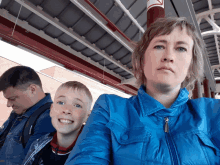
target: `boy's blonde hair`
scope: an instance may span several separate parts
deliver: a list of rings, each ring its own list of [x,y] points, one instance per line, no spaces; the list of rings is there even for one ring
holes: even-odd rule
[[[89,99],[88,111],[89,110],[91,109],[92,102],[93,100],[92,95],[89,89],[83,84],[77,81],[69,81],[67,82],[66,82],[60,85],[60,88],[59,86],[58,90],[62,88],[66,88],[70,89],[75,90],[83,91]]]
[[[138,82],[138,85],[146,84],[147,80],[144,74],[143,66],[144,56],[145,52],[153,38],[158,36],[165,35],[169,35],[176,27],[180,27],[181,30],[186,29],[187,33],[190,37],[192,37],[194,44],[193,46],[192,59],[191,63],[189,67],[188,73],[184,81],[182,82],[181,87],[182,88],[186,87],[189,90],[193,90],[194,86],[196,80],[198,80],[203,76],[204,68],[203,69],[204,65],[203,57],[205,54],[205,47],[203,41],[199,35],[195,28],[192,24],[188,23],[185,17],[170,17],[166,18],[160,18],[158,19],[153,23],[151,25],[146,31],[143,35],[142,39],[138,42],[134,51],[132,55],[132,62],[134,74]]]

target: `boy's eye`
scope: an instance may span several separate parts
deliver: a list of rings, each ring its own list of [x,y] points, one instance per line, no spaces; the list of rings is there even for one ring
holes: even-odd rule
[[[75,104],[75,107],[80,108],[81,108],[83,107],[79,104]]]
[[[178,47],[177,50],[181,52],[186,52],[188,50],[186,48],[182,47]]]
[[[60,101],[58,101],[57,104],[62,105],[64,105],[64,102]]]
[[[165,48],[165,47],[161,45],[157,45],[153,48],[156,49],[160,49],[158,50],[163,49]]]

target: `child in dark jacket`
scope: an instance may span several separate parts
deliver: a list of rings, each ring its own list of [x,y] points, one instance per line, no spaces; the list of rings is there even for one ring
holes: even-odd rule
[[[55,95],[54,102],[51,106],[50,116],[51,116],[53,126],[56,130],[56,132],[50,133],[45,135],[33,142],[29,150],[23,163],[25,165],[35,165],[33,164],[47,165],[51,164],[56,165],[60,165],[64,164],[69,155],[69,154],[74,146],[77,139],[82,129],[83,125],[86,121],[91,107],[92,101],[92,96],[88,88],[83,84],[79,82],[75,81],[68,81],[60,86],[57,90]]]

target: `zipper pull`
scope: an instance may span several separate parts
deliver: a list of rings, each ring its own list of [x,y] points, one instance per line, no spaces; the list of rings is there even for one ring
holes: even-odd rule
[[[59,153],[58,152],[58,148],[55,148],[55,154]]]
[[[164,130],[167,134],[169,132],[169,128],[168,123],[169,120],[167,116],[165,119],[165,126]]]

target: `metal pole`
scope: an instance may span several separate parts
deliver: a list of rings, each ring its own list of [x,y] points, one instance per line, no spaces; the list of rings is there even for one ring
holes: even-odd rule
[[[151,23],[153,23],[157,18],[161,18],[165,17],[164,1],[165,0],[147,0],[147,27],[149,27]]]

